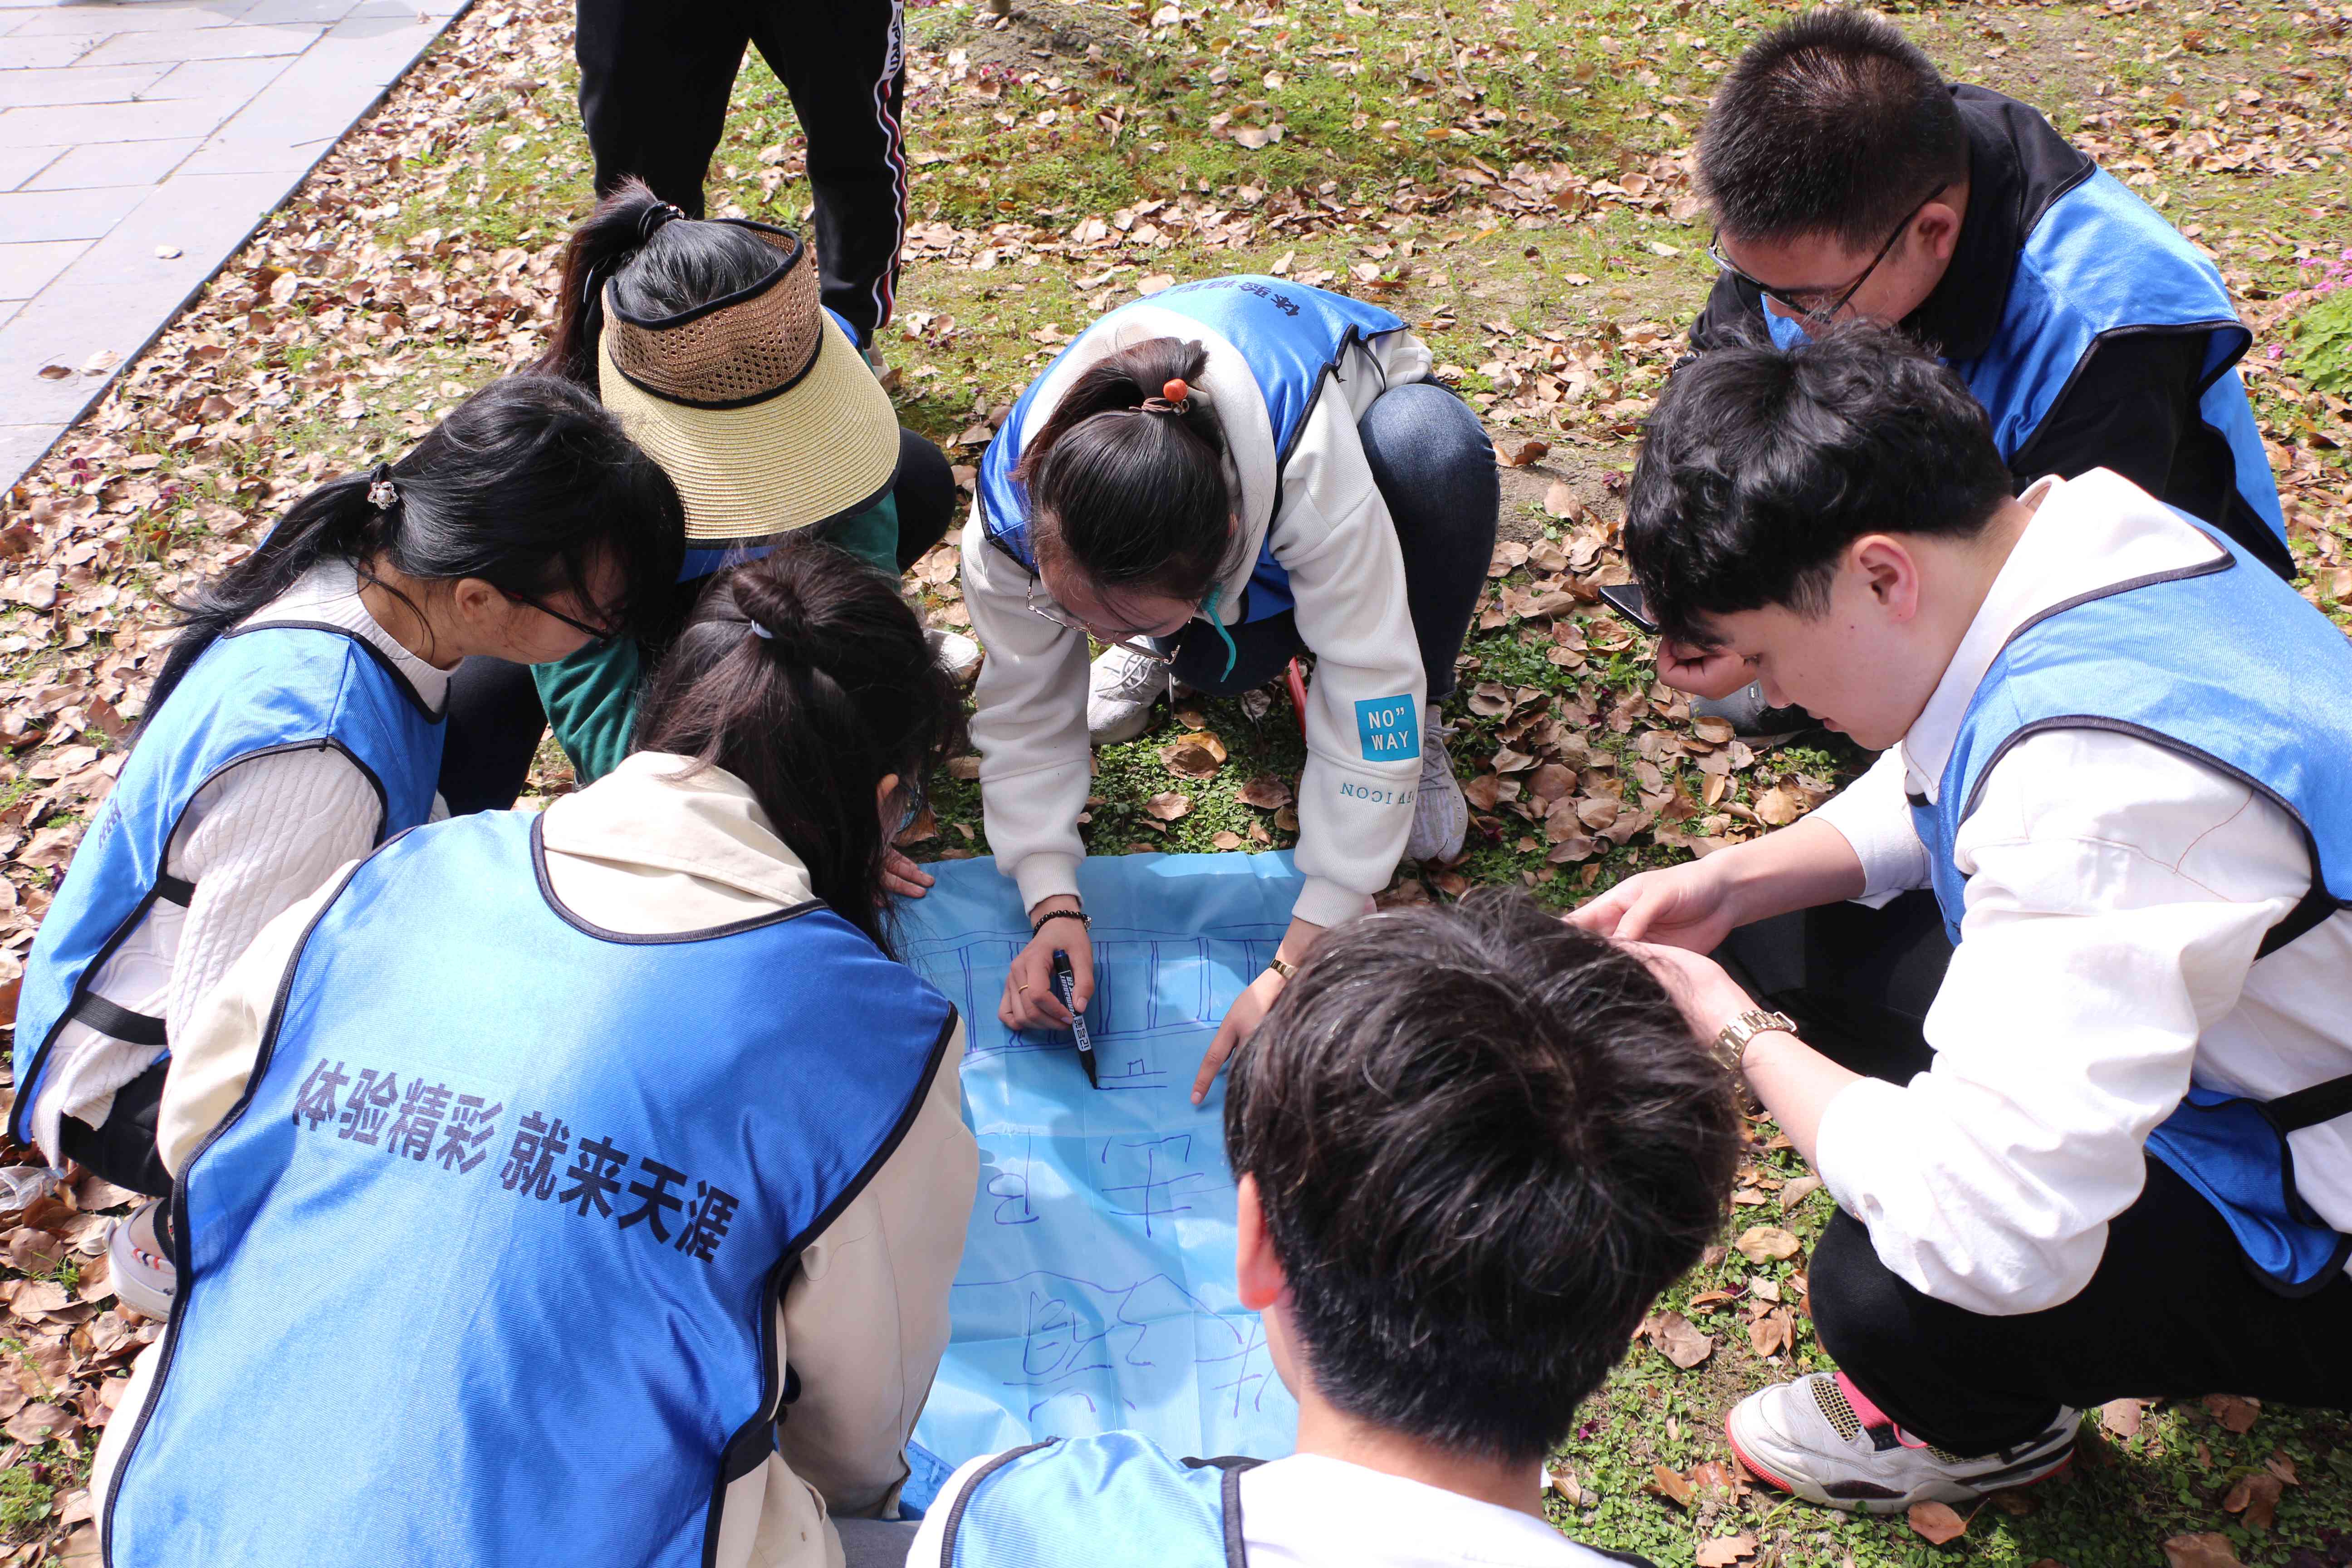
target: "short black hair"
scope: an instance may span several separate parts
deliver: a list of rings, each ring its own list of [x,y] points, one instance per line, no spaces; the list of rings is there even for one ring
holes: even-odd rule
[[[1932,61],[1889,23],[1866,12],[1824,5],[1771,32],[1744,52],[1721,81],[1697,142],[1697,177],[1720,229],[1736,239],[1786,239],[1803,235],[1832,234],[1851,248],[1877,247],[1909,211],[1941,185],[1967,179],[1970,161],[1966,131],[1947,83]]]
[[[1571,1429],[1574,1409],[1618,1363],[1654,1295],[1694,1265],[1720,1233],[1740,1138],[1727,1075],[1698,1045],[1663,986],[1632,952],[1550,916],[1520,893],[1479,893],[1458,908],[1396,910],[1355,921],[1328,934],[1233,1065],[1224,1122],[1233,1169],[1255,1176],[1271,1240],[1286,1274],[1307,1373],[1320,1394],[1353,1417],[1429,1442],[1507,1461],[1538,1460]]]
[[[1811,616],[1822,611],[1837,558],[1854,539],[1872,531],[1966,538],[1981,530],[2012,492],[2012,479],[1994,443],[1988,416],[1958,375],[1899,332],[1863,321],[1838,325],[1790,350],[1751,340],[1715,349],[1681,366],[1650,416],[1628,492],[1623,547],[1654,617],[1668,636],[1706,644],[1709,617],[1779,605]]]

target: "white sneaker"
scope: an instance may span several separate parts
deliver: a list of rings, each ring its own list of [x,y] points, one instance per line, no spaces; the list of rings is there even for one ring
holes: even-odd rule
[[[1460,783],[1454,773],[1445,744],[1444,724],[1433,715],[1422,736],[1422,769],[1415,803],[1413,821],[1404,851],[1405,858],[1424,862],[1446,862],[1461,855],[1468,823],[1468,807]]]
[[[1092,661],[1087,712],[1090,742],[1097,746],[1131,740],[1148,728],[1155,704],[1171,694],[1170,667],[1115,646]]]
[[[927,630],[926,637],[937,661],[958,681],[968,681],[975,675],[982,661],[982,647],[971,638],[948,629],[934,627]]]
[[[110,1227],[108,1244],[110,1280],[120,1301],[148,1319],[163,1320],[169,1318],[176,1291],[176,1271],[155,1232],[155,1219],[163,1200],[154,1200]]]
[[[2081,1412],[2063,1405],[2042,1433],[1994,1453],[1968,1459],[1935,1447],[1903,1431],[1842,1373],[1822,1373],[1764,1389],[1738,1402],[1726,1420],[1726,1433],[1738,1459],[1762,1481],[1817,1504],[1864,1513],[1897,1513],[1923,1501],[1969,1504],[1990,1492],[2041,1480],[2066,1468],[2074,1456]]]

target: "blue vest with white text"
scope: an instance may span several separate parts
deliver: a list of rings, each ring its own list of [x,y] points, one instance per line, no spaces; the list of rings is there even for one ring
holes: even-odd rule
[[[51,1047],[63,1023],[76,1016],[111,1037],[164,1052],[163,1023],[90,994],[87,984],[159,898],[184,905],[194,889],[165,874],[168,847],[186,809],[205,786],[238,763],[273,752],[332,747],[349,757],[371,779],[381,805],[376,841],[425,821],[431,814],[443,746],[444,725],[378,650],[345,628],[308,623],[266,626],[223,635],[201,654],[149,721],[71,862],[63,888],[45,915],[26,968],[16,1024],[15,1068],[17,1095],[9,1131],[27,1143],[30,1110],[55,1067]]]
[[[1091,1568],[1108,1563],[1149,1563],[1153,1568],[1246,1568],[1238,1482],[1254,1460],[1176,1461],[1145,1436],[1126,1430],[1086,1437],[1051,1440],[1002,1455],[975,1473],[960,1495],[933,1504],[950,1510],[942,1568]]]
[[[1253,374],[1267,409],[1278,473],[1330,374],[1352,344],[1405,329],[1403,321],[1385,310],[1338,294],[1270,277],[1241,275],[1210,279],[1171,288],[1111,311],[1062,352],[1064,355],[1132,312],[1171,311],[1191,320],[1234,345]],[[1025,390],[984,454],[978,483],[985,529],[991,541],[1034,574],[1036,563],[1029,542],[1026,494],[1013,478],[1028,431],[1028,416],[1038,390],[1053,374],[1052,365]],[[1272,522],[1250,583],[1244,620],[1263,620],[1294,607],[1286,573],[1275,559]]]
[[[2214,265],[2149,206],[2106,172],[2096,170],[2049,205],[2020,249],[1999,328],[1987,353],[1973,361],[1951,363],[1989,413],[1997,447],[2006,461],[2025,447],[2100,338],[2115,332],[2201,330],[2208,333],[2200,414],[2231,448],[2238,494],[2284,543],[2284,521],[2275,483],[2237,365],[2251,342]],[[1768,310],[1765,315],[1774,342],[1789,350],[1806,339],[1800,322]]]
[[[2263,943],[2267,955],[2352,903],[2352,643],[2321,614],[2238,546],[2206,531],[2227,552],[2212,565],[2118,584],[2092,597],[2068,602],[2020,627],[1994,659],[1969,702],[1933,804],[1912,800],[1913,823],[1927,851],[1949,938],[1962,941],[1966,882],[1953,847],[1991,769],[2011,746],[2042,731],[2084,727],[2135,735],[2235,777],[2292,814],[2308,834],[2313,861],[2311,891]],[[2307,1293],[2333,1282],[2352,1247],[2296,1194],[2286,1133],[2352,1112],[2352,1075],[2262,1103],[2193,1084],[2183,1105],[2149,1137],[2147,1150],[2197,1187],[2223,1214],[2258,1276],[2282,1294]],[[2259,624],[2265,635],[2248,639],[2242,628]]]
[[[160,1369],[103,1507],[105,1560],[115,1568],[202,1563],[284,1568],[328,1561],[458,1568],[616,1564],[696,1568],[718,1540],[732,1482],[756,1493],[790,1382],[775,1325],[802,1248],[859,1193],[904,1137],[940,1068],[956,1015],[940,994],[820,902],[676,937],[615,933],[588,924],[555,900],[534,816],[487,812],[414,830],[364,861],[301,939],[245,1100],[182,1171],[173,1200],[181,1286]]]

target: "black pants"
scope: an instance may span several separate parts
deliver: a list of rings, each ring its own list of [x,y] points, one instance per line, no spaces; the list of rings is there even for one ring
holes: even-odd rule
[[[1856,1385],[1913,1435],[1962,1456],[1992,1452],[2041,1433],[2060,1404],[2085,1409],[2115,1398],[2231,1393],[2293,1404],[2352,1409],[2352,1279],[2340,1275],[2317,1294],[2292,1301],[2265,1288],[2248,1268],[2221,1215],[2169,1168],[2150,1158],[2142,1196],[2112,1222],[2100,1266],[2084,1291],[2056,1308],[2019,1316],[1986,1317],[1924,1295],[1880,1262],[1864,1226],[1842,1212],[1833,1217],[1808,1265],[1811,1308],[1822,1345]],[[1793,1016],[1808,1043],[1856,1071],[1903,1083],[1933,1059],[1920,1027],[1951,954],[1933,895],[1915,892],[1877,911],[1845,903],[1761,921],[1735,932],[1716,955],[1757,997]]]
[[[824,303],[852,324],[862,348],[891,314],[906,218],[907,169],[900,117],[904,93],[903,29],[899,0],[830,0],[819,5],[786,5],[769,0],[578,0],[576,42],[583,119],[595,163],[594,187],[600,197],[631,174],[644,179],[661,197],[700,217],[709,162],[723,135],[730,91],[747,44],[754,44],[788,91],[805,139]]]
[[[60,1118],[60,1152],[68,1159],[117,1185],[152,1196],[168,1195],[172,1179],[160,1159],[156,1142],[160,1101],[170,1063],[164,1058],[117,1090],[107,1121],[95,1128],[69,1115]]]
[[[1500,488],[1491,445],[1475,413],[1454,395],[1434,383],[1394,386],[1374,401],[1358,426],[1373,479],[1392,518],[1403,560],[1408,600],[1432,707],[1454,689],[1456,660],[1493,559]],[[1212,626],[1196,620],[1177,638],[1172,670],[1177,679],[1196,689],[1219,694],[1252,689],[1276,677],[1288,659],[1305,648],[1292,613],[1226,627],[1233,651]]]
[[[1841,1212],[1832,1220],[1810,1263],[1811,1307],[1821,1342],[1852,1380],[1907,1431],[1959,1455],[1987,1454],[2040,1433],[2060,1404],[2086,1409],[2116,1398],[2231,1393],[2294,1405],[2352,1410],[2352,1279],[2339,1274],[2319,1293],[2292,1300],[2267,1289],[2252,1276],[2221,1215],[2171,1169],[2152,1159],[2139,1200],[2110,1222],[2106,1249],[2089,1285],[2060,1307],[2020,1316],[1983,1317],[1928,1297],[1899,1279],[1878,1260],[1864,1226]]]
[[[452,815],[511,808],[521,791],[546,727],[546,715],[529,668],[489,657],[464,659],[451,676],[438,789]],[[902,573],[941,541],[952,519],[956,490],[951,470],[940,448],[914,432],[901,429],[899,469],[893,491],[900,520],[897,560]],[[678,611],[689,609],[694,584],[688,584],[688,600]]]

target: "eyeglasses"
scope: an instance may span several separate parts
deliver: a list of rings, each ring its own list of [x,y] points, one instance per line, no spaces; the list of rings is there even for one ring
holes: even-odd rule
[[[1826,306],[1806,303],[1808,299],[1817,301],[1829,290],[1783,290],[1769,286],[1739,268],[1720,252],[1720,230],[1712,237],[1706,254],[1723,272],[1783,307],[1790,314],[1814,325],[1827,325],[1842,311],[1891,252],[1922,210],[1949,187],[1938,184],[1905,216],[1863,271]]]
[[[509,601],[527,605],[587,636],[590,640],[589,647],[581,651],[600,650],[613,642],[618,634],[614,630],[596,627],[554,608],[537,597],[501,588],[499,592]]]
[[[1048,599],[1041,600],[1038,595],[1038,581],[1033,577],[1026,590],[1025,604],[1030,612],[1059,626],[1087,636],[1095,636],[1108,646],[1115,647],[1160,665],[1172,664],[1173,655],[1163,652],[1143,638],[1100,638],[1090,627]]]

